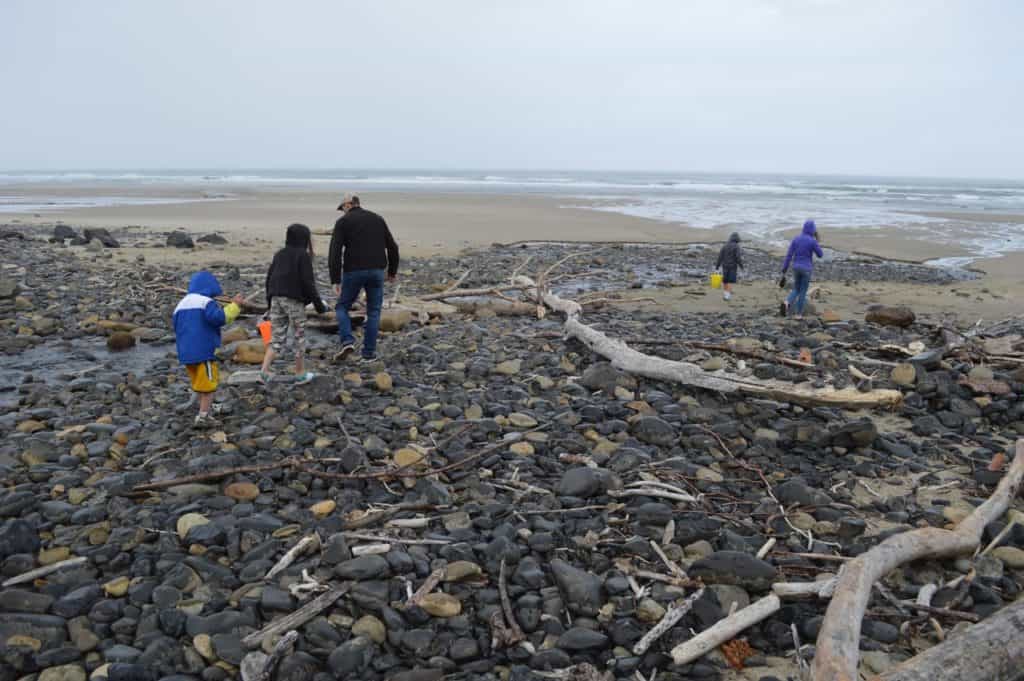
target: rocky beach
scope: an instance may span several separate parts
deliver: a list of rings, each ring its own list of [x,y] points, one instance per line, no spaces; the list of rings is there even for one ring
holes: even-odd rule
[[[231,679],[412,681],[643,680],[796,680],[814,651],[829,599],[784,597],[778,610],[691,661],[677,661],[673,649],[790,584],[828,584],[845,564],[909,529],[953,527],[982,505],[1008,470],[1024,425],[1024,320],[978,312],[1012,307],[977,271],[939,268],[836,251],[816,269],[811,313],[803,320],[778,318],[778,254],[749,249],[736,305],[725,305],[705,281],[718,246],[526,242],[414,257],[403,263],[399,289],[388,290],[379,363],[334,364],[333,316],[310,317],[308,365],[319,376],[297,387],[283,373],[266,388],[249,379],[264,353],[257,333],[266,263],[232,258],[235,235],[199,232],[9,225],[0,231],[0,581],[0,681],[170,681]],[[965,632],[1020,599],[1024,576],[1024,503],[1013,498],[1010,510],[985,526],[977,553],[909,562],[887,573],[871,596],[859,640],[862,673],[869,678]],[[189,259],[215,272],[227,294],[242,293],[251,303],[223,336],[219,426],[195,431],[188,379],[175,358],[171,313],[192,270]],[[583,306],[582,322],[647,354],[698,367],[707,377],[734,376],[754,387],[771,381],[775,394],[716,391],[624,372],[565,331],[562,314],[542,307],[516,274]],[[865,396],[895,394],[884,406],[786,397],[780,386]],[[326,262],[316,258],[321,294],[329,299]],[[649,633],[675,614],[680,617],[651,640]]]

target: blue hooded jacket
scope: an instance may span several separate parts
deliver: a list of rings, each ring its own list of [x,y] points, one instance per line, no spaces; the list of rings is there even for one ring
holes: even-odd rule
[[[813,220],[807,220],[803,226],[802,233],[791,241],[782,269],[783,274],[787,271],[791,263],[794,269],[809,272],[813,271],[813,256],[823,257],[823,253],[816,239],[816,226]]]
[[[178,304],[173,314],[173,321],[179,362],[186,365],[195,364],[215,359],[215,352],[221,343],[221,327],[233,321],[240,311],[237,305],[231,303],[223,309],[213,298],[222,294],[221,286],[214,275],[207,271],[200,271],[191,276],[188,293]]]

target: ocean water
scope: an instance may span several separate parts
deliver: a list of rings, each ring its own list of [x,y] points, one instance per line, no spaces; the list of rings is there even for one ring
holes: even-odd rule
[[[972,255],[956,263],[1024,249],[1024,182],[992,180],[826,176],[571,171],[303,170],[241,170],[187,169],[150,171],[0,172],[0,213],[29,212],[57,212],[70,208],[170,202],[176,199],[117,196],[118,187],[175,186],[201,191],[201,197],[180,200],[230,200],[235,187],[333,187],[344,190],[450,193],[532,194],[557,198],[562,205],[642,217],[702,229],[728,227],[752,239],[774,245],[783,242],[782,233],[796,228],[807,218],[815,219],[823,233],[848,228],[898,230],[902,237],[962,246]],[[110,191],[102,197],[20,195],[15,189],[36,184],[101,187]]]

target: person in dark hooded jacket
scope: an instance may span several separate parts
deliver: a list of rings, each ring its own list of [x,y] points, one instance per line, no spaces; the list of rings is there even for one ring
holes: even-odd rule
[[[742,253],[740,245],[740,237],[738,233],[732,233],[728,241],[720,250],[715,268],[723,271],[723,298],[728,301],[732,296],[732,285],[737,283],[738,269],[743,267]]]
[[[314,378],[314,373],[305,371],[304,363],[306,304],[313,304],[318,313],[323,313],[326,309],[317,289],[312,263],[312,258],[314,254],[310,230],[306,225],[296,223],[289,226],[286,231],[285,247],[276,253],[268,271],[266,279],[266,295],[271,326],[272,340],[265,354],[260,374],[261,380],[265,383],[269,382],[272,362],[283,350],[289,327],[292,329],[295,355],[295,374],[298,383],[307,383]]]
[[[802,317],[813,270],[813,259],[816,255],[819,258],[823,257],[823,252],[818,242],[818,233],[814,220],[806,220],[803,226],[802,232],[791,241],[782,269],[782,277],[780,281],[780,287],[785,287],[785,275],[791,264],[794,271],[794,285],[793,289],[787,298],[780,306],[780,313],[785,317],[791,312],[800,319]]]

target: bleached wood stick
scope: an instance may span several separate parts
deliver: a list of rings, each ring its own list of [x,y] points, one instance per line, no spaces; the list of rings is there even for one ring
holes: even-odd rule
[[[780,609],[781,602],[778,596],[772,594],[761,599],[724,619],[685,642],[675,647],[672,651],[673,662],[677,665],[684,665],[700,658],[721,644],[733,638],[741,632],[772,615]]]
[[[634,655],[643,655],[651,645],[683,618],[703,595],[706,588],[702,587],[687,598],[669,608],[658,623],[650,630],[633,646]]]
[[[833,577],[832,579],[807,582],[777,583],[772,585],[772,592],[780,598],[799,598],[809,596],[814,596],[824,599],[831,598],[836,585],[836,581]]]
[[[908,562],[919,559],[957,556],[969,553],[978,546],[985,526],[1002,516],[1018,493],[1024,478],[1024,439],[1018,439],[1014,460],[992,495],[952,530],[929,527],[905,532],[891,537],[844,565],[838,576],[838,584],[820,629],[812,668],[814,681],[854,681],[858,678],[859,646],[862,620],[870,597],[872,585],[887,573]]]
[[[984,549],[980,552],[979,556],[984,556],[997,546],[1013,529],[1016,524],[1016,520],[1011,520]]]
[[[1024,600],[1018,600],[958,634],[906,661],[876,678],[872,681],[987,681],[1017,678],[1024,666]]]
[[[417,591],[408,598],[405,604],[408,607],[418,605],[426,595],[433,591],[442,580],[446,572],[445,568],[438,568],[429,575]]]
[[[930,606],[932,598],[938,589],[938,586],[934,584],[927,584],[922,586],[917,595],[916,602],[918,605],[925,606]]]
[[[65,568],[82,564],[87,561],[87,557],[76,557],[31,570],[6,580],[0,586],[5,587],[33,581],[31,580],[51,574]]]
[[[387,553],[391,550],[391,543],[376,543],[352,547],[351,552],[353,556],[376,555]]]
[[[258,674],[254,676],[253,681],[271,681],[275,669],[280,660],[295,642],[298,638],[298,632],[293,629],[284,635],[275,645],[271,653],[267,658],[262,668]]]
[[[318,534],[314,533],[303,538],[278,561],[268,572],[264,578],[266,580],[270,580],[288,567],[302,554],[309,549],[319,546],[320,542]]]
[[[759,550],[755,556],[759,559],[763,559],[772,549],[776,544],[776,539],[773,537],[768,539],[765,543]]]
[[[297,610],[273,622],[262,629],[247,636],[242,642],[245,647],[250,648],[256,647],[266,638],[275,636],[284,632],[296,629],[315,617],[321,612],[329,607],[352,587],[350,583],[346,583],[315,598]]]

